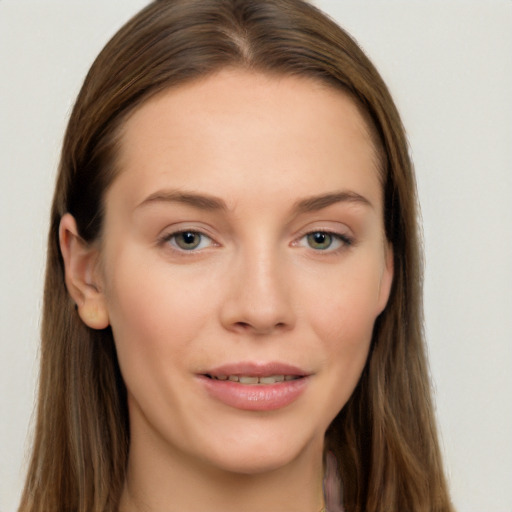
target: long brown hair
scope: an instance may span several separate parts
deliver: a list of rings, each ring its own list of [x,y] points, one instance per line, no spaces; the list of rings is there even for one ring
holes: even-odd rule
[[[158,92],[231,65],[266,73],[305,76],[320,80],[349,94],[364,114],[379,150],[384,194],[386,235],[394,250],[394,282],[387,307],[376,321],[370,354],[358,386],[327,432],[325,447],[336,455],[343,485],[343,500],[346,512],[447,512],[452,511],[443,472],[435,425],[422,328],[422,265],[419,245],[415,183],[404,130],[392,98],[377,71],[352,38],[316,8],[300,0],[157,0],[145,8],[116,34],[96,59],[77,98],[66,132],[51,214],[44,299],[39,397],[33,453],[19,511],[24,512],[117,511],[128,456],[129,434],[125,387],[118,366],[111,330],[94,331],[83,324],[65,287],[63,263],[59,248],[58,233],[60,218],[68,211],[75,217],[81,238],[91,243],[101,235],[104,193],[117,175],[116,152],[123,120],[138,106]]]

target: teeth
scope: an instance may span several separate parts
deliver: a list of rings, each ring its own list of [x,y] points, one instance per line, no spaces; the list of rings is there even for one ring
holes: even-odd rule
[[[238,379],[241,384],[258,384],[259,382],[259,378],[257,377],[240,376],[239,379]]]
[[[298,379],[300,377],[293,375],[277,375],[261,377],[254,376],[222,375],[212,376],[212,378],[216,380],[236,382],[243,384],[251,385],[255,385],[259,384],[266,385],[273,384],[285,381],[289,381]]]
[[[259,378],[259,382],[262,384],[273,384],[277,382],[283,382],[286,378],[282,375],[274,375],[276,376],[262,377]]]

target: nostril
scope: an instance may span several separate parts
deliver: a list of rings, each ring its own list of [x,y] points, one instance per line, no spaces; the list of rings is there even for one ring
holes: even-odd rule
[[[233,324],[234,328],[242,332],[252,332],[256,334],[268,334],[275,331],[281,331],[286,329],[287,325],[285,322],[279,322],[274,324],[270,323],[265,325],[261,324],[254,323],[242,321],[238,321]]]

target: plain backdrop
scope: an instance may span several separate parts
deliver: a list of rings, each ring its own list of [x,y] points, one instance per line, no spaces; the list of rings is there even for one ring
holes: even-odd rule
[[[357,40],[374,61],[392,91],[408,131],[411,153],[415,162],[423,218],[426,259],[425,288],[426,328],[442,443],[454,502],[460,512],[512,512],[512,277],[512,4],[511,0],[463,1],[365,1],[319,0],[314,2],[336,18]],[[23,480],[38,370],[37,355],[48,213],[61,140],[70,109],[89,65],[110,36],[147,1],[139,0],[0,0],[0,507],[0,512],[15,512]]]

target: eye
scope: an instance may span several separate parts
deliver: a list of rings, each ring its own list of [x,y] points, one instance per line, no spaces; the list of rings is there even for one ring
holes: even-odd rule
[[[191,251],[203,249],[213,244],[213,241],[209,236],[197,231],[187,230],[168,235],[164,238],[168,243],[176,249],[184,251]]]
[[[324,231],[315,231],[307,234],[302,237],[299,242],[299,245],[308,247],[317,251],[334,251],[352,243],[351,239],[345,235]]]

